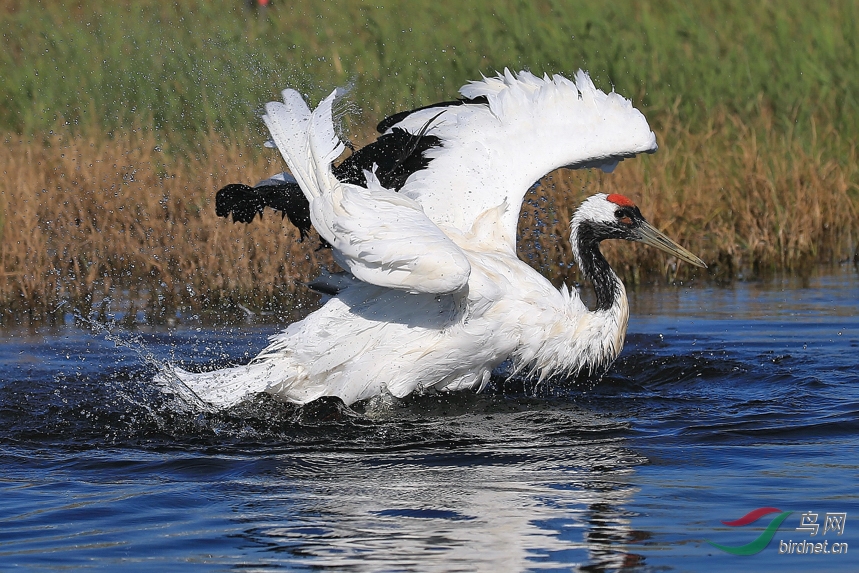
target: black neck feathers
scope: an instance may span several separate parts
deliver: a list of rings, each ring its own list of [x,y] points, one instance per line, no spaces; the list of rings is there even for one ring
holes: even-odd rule
[[[616,275],[599,249],[599,243],[607,234],[607,227],[603,224],[585,221],[580,224],[577,234],[577,244],[572,247],[577,250],[579,255],[578,259],[582,273],[586,279],[591,281],[595,291],[597,303],[595,310],[609,310],[616,302],[620,295],[619,282]]]

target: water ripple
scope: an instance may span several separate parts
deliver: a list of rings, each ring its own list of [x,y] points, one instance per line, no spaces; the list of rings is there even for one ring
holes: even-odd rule
[[[167,568],[179,563],[202,570],[230,568],[437,571],[510,570],[655,570],[663,567],[699,570],[719,566],[704,539],[720,534],[721,521],[766,505],[792,510],[859,511],[854,479],[859,469],[859,379],[855,352],[859,339],[853,275],[811,286],[778,287],[765,299],[779,301],[774,311],[760,306],[760,293],[744,298],[743,284],[734,287],[729,297],[717,289],[684,292],[676,308],[652,313],[651,291],[633,293],[631,331],[625,351],[606,377],[544,381],[496,376],[485,393],[432,394],[347,407],[327,399],[299,409],[263,395],[222,413],[195,412],[150,384],[159,360],[206,366],[247,359],[265,341],[266,329],[196,330],[109,337],[72,329],[40,334],[10,333],[0,351],[0,559],[32,568]],[[815,300],[791,313],[791,298]],[[772,570],[781,562],[758,560],[755,567]],[[831,562],[813,561],[813,569],[824,569]]]

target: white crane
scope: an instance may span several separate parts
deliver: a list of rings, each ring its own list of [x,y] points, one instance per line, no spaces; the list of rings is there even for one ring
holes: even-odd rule
[[[305,403],[324,396],[336,396],[349,404],[385,393],[398,397],[429,389],[449,391],[485,387],[495,366],[510,358],[517,369],[541,376],[607,369],[621,351],[629,318],[625,288],[600,252],[599,242],[608,239],[639,241],[671,253],[679,259],[704,268],[704,263],[647,223],[633,202],[620,194],[591,196],[576,210],[571,223],[571,247],[582,274],[594,284],[597,308],[589,310],[572,289],[558,288],[516,256],[515,240],[520,208],[526,191],[545,174],[560,167],[601,167],[610,171],[619,160],[657,149],[655,138],[642,114],[620,95],[597,90],[586,73],[579,71],[574,82],[560,76],[539,78],[527,72],[505,73],[471,83],[460,90],[464,99],[399,114],[379,125],[386,135],[405,134],[422,147],[393,161],[382,175],[363,170],[361,183],[340,181],[331,165],[346,148],[336,135],[331,113],[336,90],[312,112],[296,90],[284,90],[282,102],[268,103],[263,119],[309,205],[309,218],[349,278],[330,285],[334,295],[323,307],[271,338],[270,345],[248,364],[200,374],[173,368],[171,372],[203,401],[217,408],[231,407],[254,393],[265,392],[292,403]],[[412,169],[399,175],[396,192],[380,184],[412,154]]]

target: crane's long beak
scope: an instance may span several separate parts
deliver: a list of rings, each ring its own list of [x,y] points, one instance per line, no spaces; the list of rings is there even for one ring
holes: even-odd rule
[[[637,229],[638,235],[635,240],[669,253],[686,262],[699,267],[706,268],[707,266],[702,260],[670,239],[665,235],[654,227],[645,221],[641,223]]]

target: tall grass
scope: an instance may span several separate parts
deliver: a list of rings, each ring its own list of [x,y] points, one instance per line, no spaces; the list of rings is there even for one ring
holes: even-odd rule
[[[34,321],[57,321],[72,309],[82,316],[120,309],[132,320],[140,310],[149,322],[209,313],[273,313],[279,317],[312,299],[301,285],[331,259],[314,237],[299,244],[297,233],[272,213],[250,225],[236,225],[214,216],[213,191],[226,181],[251,181],[280,167],[274,151],[266,157],[210,134],[207,153],[191,159],[165,158],[149,130],[108,140],[54,136],[50,146],[7,138],[0,147],[0,206],[5,215],[0,225],[0,322],[26,317]],[[734,125],[739,135],[731,142],[714,141],[711,135],[689,133],[676,122],[665,137],[659,153],[622,163],[614,173],[557,171],[527,197],[520,223],[520,255],[558,284],[581,280],[571,262],[568,222],[576,205],[588,194],[621,192],[637,200],[648,219],[710,263],[709,276],[729,281],[742,272],[757,274],[782,269],[804,272],[812,263],[848,261],[859,248],[859,214],[856,201],[857,159],[854,148],[844,165],[768,130],[763,137],[742,134],[743,125]],[[608,256],[624,280],[632,283],[683,278],[696,271],[648,247],[607,245]]]
[[[252,182],[282,167],[277,157],[258,146],[265,136],[257,114],[286,85],[300,89],[315,103],[336,85],[354,85],[346,134],[359,144],[372,138],[371,125],[389,113],[455,96],[460,84],[506,67],[552,73],[588,69],[598,85],[633,98],[658,134],[660,152],[623,163],[614,174],[556,172],[529,196],[521,222],[520,254],[556,282],[577,280],[567,241],[569,215],[582,197],[598,191],[619,191],[634,197],[650,220],[711,263],[709,276],[727,280],[744,273],[803,271],[816,263],[850,260],[859,248],[859,178],[855,143],[859,129],[859,4],[850,1],[726,2],[659,0],[614,3],[552,0],[455,3],[390,1],[370,3],[341,0],[277,2],[266,12],[247,11],[244,2],[128,0],[109,3],[0,1],[0,306],[4,320],[24,314],[35,320],[53,320],[72,307],[86,314],[124,303],[131,318],[141,311],[154,320],[221,309],[277,310],[301,302],[304,290],[295,286],[328,257],[309,240],[300,245],[276,216],[244,227],[214,217],[214,191],[228,182]],[[608,246],[611,259],[627,281],[682,278],[689,269],[645,248]]]

